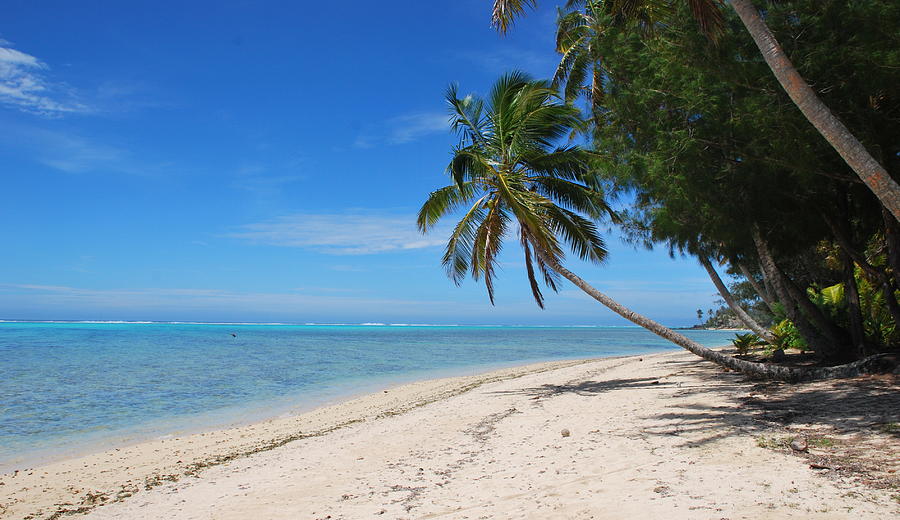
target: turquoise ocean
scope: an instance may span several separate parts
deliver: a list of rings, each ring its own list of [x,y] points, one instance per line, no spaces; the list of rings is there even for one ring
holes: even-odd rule
[[[474,374],[502,367],[540,361],[642,354],[679,349],[643,329],[630,327],[558,327],[371,325],[196,324],[184,323],[0,322],[0,472],[47,460],[161,436],[219,428],[297,412],[395,384],[427,378]],[[734,332],[686,330],[684,334],[707,346],[727,345]]]

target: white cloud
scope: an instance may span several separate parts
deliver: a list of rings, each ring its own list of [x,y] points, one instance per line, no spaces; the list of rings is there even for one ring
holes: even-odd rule
[[[11,48],[4,47],[0,47],[0,63],[6,63],[16,65],[21,65],[26,67],[43,68],[44,66],[34,57]],[[0,44],[9,44],[6,42],[0,42]]]
[[[445,244],[447,233],[435,230],[424,236],[417,230],[414,216],[381,215],[372,213],[357,212],[345,214],[299,214],[283,216],[268,221],[242,226],[241,230],[227,236],[262,244],[313,249],[323,253],[341,255],[369,254],[431,247]]]
[[[427,111],[407,114],[391,118],[380,125],[377,129],[371,128],[359,135],[354,141],[353,147],[365,149],[372,148],[380,144],[393,145],[399,145],[409,143],[430,135],[441,133],[450,133],[449,117],[446,112]]]
[[[431,134],[442,132],[449,132],[450,128],[449,118],[446,113],[436,112],[424,112],[396,117],[389,121],[391,131],[388,137],[389,144],[402,144],[410,142]]]
[[[88,111],[88,107],[74,100],[71,92],[62,85],[50,82],[45,76],[48,66],[33,56],[11,48],[9,42],[0,39],[0,103],[17,108],[23,111],[48,116],[56,116],[68,113]]]

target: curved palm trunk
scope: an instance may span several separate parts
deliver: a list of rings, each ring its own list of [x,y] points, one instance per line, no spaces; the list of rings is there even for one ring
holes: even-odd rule
[[[900,186],[828,108],[808,85],[793,65],[774,36],[769,29],[750,0],[729,0],[730,5],[738,15],[759,48],[765,60],[788,95],[810,122],[856,173],[894,217],[900,220]]]
[[[745,325],[751,329],[755,334],[770,344],[774,343],[775,337],[766,329],[757,323],[734,299],[732,295],[721,279],[714,267],[706,256],[700,255],[699,260],[708,273],[711,279],[725,302]]]
[[[798,379],[798,375],[795,370],[787,367],[768,365],[738,359],[703,346],[681,334],[664,326],[653,320],[628,309],[599,291],[570,271],[559,265],[550,265],[553,269],[600,303],[633,323],[642,327],[667,340],[680,346],[702,358],[720,365],[752,376],[787,381],[794,381]]]
[[[832,378],[853,377],[858,375],[868,368],[876,365],[884,355],[877,355],[850,364],[832,367],[816,368],[795,368],[751,362],[732,357],[706,347],[674,331],[651,319],[630,310],[607,296],[567,269],[555,263],[549,262],[544,258],[549,267],[567,279],[587,294],[614,312],[633,323],[642,327],[704,359],[752,377],[793,382]]]
[[[765,288],[761,286],[754,276],[745,265],[741,263],[738,266],[744,276],[748,281],[771,312],[773,309],[773,302],[769,293]]]

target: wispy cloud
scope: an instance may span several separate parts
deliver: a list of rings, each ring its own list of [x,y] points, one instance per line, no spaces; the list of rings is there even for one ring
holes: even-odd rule
[[[450,129],[449,118],[446,112],[433,111],[429,112],[425,111],[401,115],[390,119],[375,128],[370,128],[358,136],[353,143],[356,148],[371,148],[382,144],[393,145],[399,145],[409,143],[430,135],[441,133],[448,133]]]
[[[172,164],[165,162],[152,163],[138,159],[128,150],[73,133],[50,130],[29,125],[2,121],[7,132],[0,132],[0,148],[6,148],[48,167],[67,173],[87,173],[91,172],[118,173],[133,175],[155,175],[171,168]]]
[[[478,65],[486,71],[495,74],[514,69],[520,69],[528,71],[538,77],[546,77],[552,73],[558,63],[555,55],[551,52],[541,53],[515,48],[507,45],[493,49],[455,53],[456,58]]]
[[[387,140],[391,144],[404,144],[418,139],[427,135],[449,131],[449,118],[447,114],[442,112],[423,112],[394,118],[388,122],[391,130]]]
[[[77,101],[71,89],[60,83],[55,83],[47,78],[48,66],[36,57],[14,49],[9,42],[0,39],[0,103],[28,112],[46,116],[59,116],[67,113],[84,112],[89,111],[89,107]]]
[[[309,248],[326,254],[345,255],[370,254],[422,248],[443,245],[446,240],[446,233],[436,230],[425,237],[416,229],[414,216],[385,215],[365,212],[342,214],[297,214],[284,216],[264,222],[243,225],[240,230],[227,236],[262,244],[288,247]]]
[[[447,301],[427,301],[369,297],[337,293],[348,292],[344,289],[314,288],[299,289],[283,292],[239,292],[224,290],[193,288],[92,289],[66,286],[27,284],[0,284],[0,297],[12,296],[26,302],[39,304],[43,307],[63,307],[83,306],[92,308],[141,309],[162,309],[175,308],[180,310],[201,309],[253,309],[257,311],[295,311],[315,309],[344,309],[348,304],[363,308],[377,308],[381,306],[397,306],[414,308],[432,305],[447,305]]]
[[[39,142],[50,146],[38,146],[41,155],[37,157],[38,162],[67,173],[80,173],[113,167],[117,169],[121,169],[127,155],[125,151],[119,148],[93,142],[79,137],[46,131],[41,131],[33,134]]]
[[[265,162],[246,163],[237,168],[232,177],[232,186],[237,189],[246,192],[259,201],[268,202],[277,197],[287,186],[304,180],[305,176],[296,173],[299,169],[299,161],[294,161],[288,164],[276,166]]]

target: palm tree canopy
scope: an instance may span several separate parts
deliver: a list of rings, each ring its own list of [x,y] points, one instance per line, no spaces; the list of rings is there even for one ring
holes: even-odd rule
[[[566,10],[581,9],[594,11],[601,10],[621,22],[637,22],[645,28],[651,28],[658,23],[664,23],[665,17],[672,9],[676,2],[687,2],[702,32],[713,39],[721,32],[724,22],[720,7],[724,4],[723,0],[567,0]],[[493,24],[501,34],[505,34],[517,18],[523,15],[527,9],[537,7],[537,0],[494,0],[491,19]]]
[[[514,232],[523,249],[529,282],[536,302],[543,308],[543,296],[535,273],[539,270],[546,285],[556,291],[559,277],[551,266],[560,265],[566,244],[580,259],[598,263],[604,260],[607,252],[596,223],[605,217],[616,218],[606,202],[594,177],[596,160],[594,154],[576,145],[559,143],[581,125],[578,110],[562,102],[548,81],[533,79],[521,72],[510,72],[495,83],[486,99],[471,95],[460,97],[457,85],[451,85],[445,94],[451,112],[450,123],[461,141],[453,150],[447,173],[454,183],[431,193],[419,212],[417,224],[423,233],[428,231],[444,216],[467,207],[451,233],[442,261],[450,278],[458,284],[470,274],[476,281],[483,278],[492,304],[494,300],[493,280],[504,239]]]

